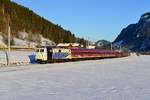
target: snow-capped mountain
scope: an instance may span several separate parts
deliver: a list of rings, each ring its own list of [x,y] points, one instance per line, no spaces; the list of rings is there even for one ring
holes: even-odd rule
[[[102,50],[106,49],[109,49],[110,51],[111,47],[111,42],[110,42],[106,40],[100,40],[96,42],[95,45],[96,47],[94,48],[99,49],[104,49]]]
[[[138,23],[134,24],[131,24],[127,27],[123,29],[119,35],[115,40],[113,44],[116,45],[116,44],[119,45],[126,47],[133,51],[150,51],[150,12],[148,13],[146,13],[142,15]]]

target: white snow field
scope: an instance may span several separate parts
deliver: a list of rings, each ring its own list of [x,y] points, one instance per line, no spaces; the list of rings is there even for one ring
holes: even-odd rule
[[[35,59],[34,55],[35,57],[35,52],[29,51],[23,51],[19,50],[21,51],[17,50],[19,51],[16,50],[15,51],[11,51],[10,56],[10,63],[13,64],[18,64],[23,63],[21,64],[25,63],[24,64],[34,63],[34,57]],[[0,54],[0,66],[8,64],[7,63],[7,57],[8,59],[7,55],[8,57],[7,52],[8,51],[3,50],[3,52],[1,49]]]
[[[130,56],[130,57],[111,59],[106,59],[93,61],[71,62],[55,64],[35,64],[26,66],[14,67],[6,67],[8,68],[0,67],[0,100],[150,100],[150,56]]]

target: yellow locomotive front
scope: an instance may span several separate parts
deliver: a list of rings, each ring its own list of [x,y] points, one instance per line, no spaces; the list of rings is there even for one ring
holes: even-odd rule
[[[38,63],[42,62],[46,62],[61,61],[65,61],[71,59],[71,50],[70,49],[60,48],[54,48],[48,47],[45,47],[41,48],[37,48],[36,53],[36,57],[35,55],[36,62],[40,62]]]
[[[47,48],[37,48],[36,53],[36,54],[35,58],[37,62],[46,62],[48,60],[47,53]]]

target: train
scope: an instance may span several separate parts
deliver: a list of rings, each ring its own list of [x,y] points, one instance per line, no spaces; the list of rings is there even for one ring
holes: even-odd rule
[[[124,57],[129,56],[129,53],[122,52],[118,51],[106,50],[90,49],[84,48],[67,48],[51,47],[39,47],[41,48],[37,48],[35,58],[36,62],[39,63],[46,62],[44,63],[52,62],[50,63],[55,62],[70,61],[87,60],[92,59],[96,59],[113,58]]]

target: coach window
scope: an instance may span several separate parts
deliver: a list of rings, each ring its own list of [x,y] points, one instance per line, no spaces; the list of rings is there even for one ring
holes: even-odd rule
[[[41,49],[40,52],[44,52],[44,49]]]

